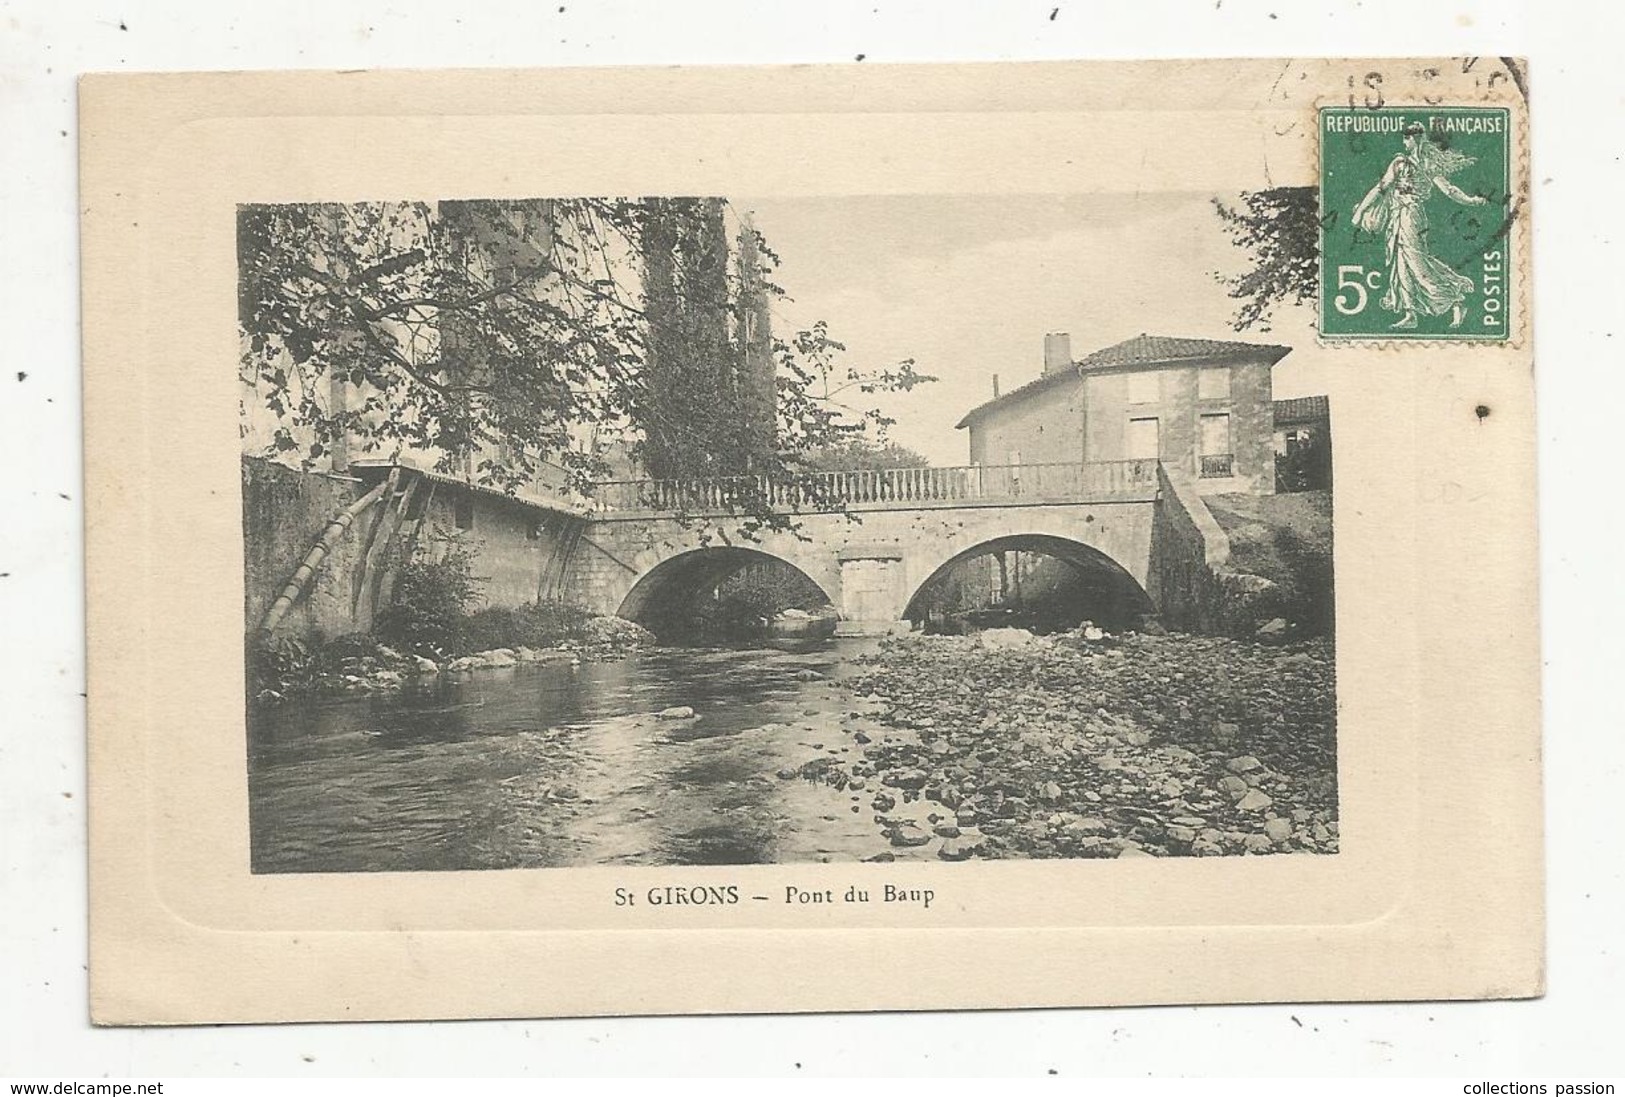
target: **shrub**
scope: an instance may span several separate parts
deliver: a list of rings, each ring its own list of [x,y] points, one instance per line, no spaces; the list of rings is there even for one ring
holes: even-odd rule
[[[530,646],[542,647],[553,646],[568,640],[579,640],[587,638],[587,627],[592,616],[585,607],[565,599],[548,599],[522,607],[523,616],[530,631]]]
[[[1335,589],[1332,558],[1329,551],[1320,551],[1296,531],[1289,528],[1280,528],[1275,534],[1275,547],[1290,568],[1297,620],[1307,633],[1313,635],[1329,635],[1334,631]]]
[[[320,642],[315,660],[321,670],[330,671],[342,668],[347,661],[378,657],[379,641],[367,633],[351,633]]]
[[[472,573],[473,555],[470,549],[455,540],[449,540],[444,554],[438,559],[417,555],[398,564],[391,605],[380,614],[374,624],[374,632],[380,641],[401,650],[445,655],[459,649],[469,607],[477,599],[480,582]]]
[[[519,612],[515,609],[503,607],[486,607],[473,612],[460,622],[454,650],[458,655],[504,647],[529,646],[528,640],[521,637],[525,630]]]
[[[1279,617],[1295,626],[1296,635],[1305,637],[1333,634],[1335,597],[1331,555],[1290,527],[1278,527],[1271,534],[1273,549],[1282,566],[1275,570],[1269,586],[1249,600],[1245,613],[1236,615],[1237,635],[1248,635],[1257,625]]]
[[[318,671],[318,653],[298,637],[282,636],[267,638],[254,634],[247,639],[248,656],[247,661],[250,696],[256,696],[263,690],[283,691],[311,682]]]
[[[496,648],[523,646],[537,648],[555,647],[565,642],[585,639],[584,629],[590,615],[585,608],[564,600],[550,599],[513,608],[499,607],[482,608],[468,615],[461,623],[458,645],[459,652],[468,653]]]

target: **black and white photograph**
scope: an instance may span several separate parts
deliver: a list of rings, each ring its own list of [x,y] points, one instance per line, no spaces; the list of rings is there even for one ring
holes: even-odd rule
[[[1333,532],[1333,415],[1314,329],[1314,187],[1230,193],[602,197],[244,204],[237,207],[247,788],[254,874],[584,867],[1337,854],[1339,842]]]

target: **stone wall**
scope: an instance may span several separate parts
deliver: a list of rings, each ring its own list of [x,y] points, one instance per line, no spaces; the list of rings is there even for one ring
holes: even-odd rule
[[[1150,594],[1160,610],[1163,623],[1176,630],[1211,634],[1250,635],[1258,624],[1255,604],[1274,584],[1231,567],[1228,537],[1208,509],[1193,479],[1179,470],[1158,469],[1162,492],[1153,527],[1151,555],[1153,567]]]
[[[1086,438],[1083,460],[1100,462],[1121,460],[1129,457],[1126,430],[1130,418],[1157,418],[1159,427],[1159,460],[1177,471],[1188,473],[1200,494],[1243,492],[1270,493],[1274,491],[1272,368],[1265,362],[1229,363],[1230,390],[1229,397],[1202,399],[1199,387],[1200,366],[1170,367],[1154,371],[1159,380],[1155,401],[1130,401],[1130,376],[1146,371],[1105,372],[1087,375],[1083,419]],[[1229,414],[1233,474],[1229,477],[1200,478],[1200,418],[1205,414]]]
[[[329,473],[305,472],[260,457],[242,458],[245,606],[245,629],[256,629],[266,612],[329,523],[364,492],[359,481]],[[358,630],[354,615],[361,556],[381,509],[374,505],[358,516],[327,558],[303,597],[293,605],[277,631],[305,637],[320,633],[331,637]]]
[[[453,537],[472,549],[483,604],[512,607],[559,594],[568,548],[577,532],[578,518],[444,482],[430,492],[427,484],[418,488],[425,504],[415,545],[431,555],[442,554]],[[260,457],[242,458],[245,601],[245,627],[252,631],[332,520],[376,482],[322,472],[305,472]],[[298,637],[334,636],[371,629],[373,609],[361,595],[364,560],[388,501],[372,505],[358,516],[324,560],[303,597],[293,604],[277,632]],[[386,562],[401,545],[382,545],[374,563]]]
[[[970,461],[974,464],[997,466],[1012,464],[1012,452],[1019,452],[1021,464],[1076,463],[1084,460],[1083,437],[1083,380],[1074,374],[1069,377],[1046,382],[1041,390],[996,407],[978,417],[970,429]]]
[[[426,509],[418,544],[429,553],[442,553],[449,538],[455,538],[474,552],[473,574],[480,580],[480,598],[484,605],[513,607],[552,595],[554,574],[562,565],[563,542],[569,534],[568,524],[574,519],[519,502],[440,483]],[[471,524],[465,529],[458,527],[459,507],[463,520]]]
[[[1272,494],[1275,490],[1273,396],[1271,367],[1261,362],[1235,366],[1232,370],[1230,411],[1235,473],[1229,481],[1220,480],[1198,481],[1198,487],[1203,495],[1229,492],[1247,492],[1255,494]]]

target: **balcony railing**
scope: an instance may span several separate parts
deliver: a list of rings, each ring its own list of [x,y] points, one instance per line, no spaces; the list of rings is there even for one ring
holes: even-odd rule
[[[601,482],[595,493],[595,509],[602,511],[678,511],[737,510],[757,506],[789,510],[835,510],[850,506],[903,506],[991,500],[1073,500],[1155,491],[1157,461],[1148,459],[1134,461],[840,471],[807,474],[788,479],[744,476],[680,480],[626,480]]]
[[[1216,455],[1201,455],[1200,460],[1200,478],[1227,478],[1233,476],[1233,454],[1218,454]]]

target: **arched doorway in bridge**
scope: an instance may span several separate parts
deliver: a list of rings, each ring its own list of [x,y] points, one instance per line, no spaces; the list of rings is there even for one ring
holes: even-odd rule
[[[829,593],[800,568],[768,552],[735,546],[714,546],[681,553],[656,565],[635,583],[616,613],[645,626],[667,643],[722,643],[757,640],[765,635],[765,620],[787,611],[830,620],[832,629],[835,612]]]
[[[935,631],[962,631],[968,627],[1008,624],[1047,632],[1071,628],[1086,620],[1109,629],[1127,628],[1156,611],[1148,594],[1127,570],[1100,550],[1069,539],[1047,535],[1012,535],[983,542],[956,555],[937,568],[921,585],[907,604],[903,615],[914,624]]]

